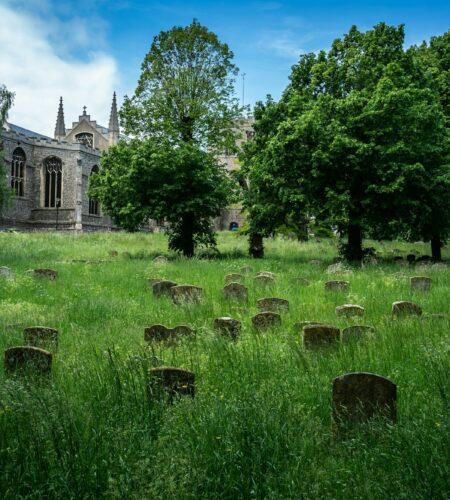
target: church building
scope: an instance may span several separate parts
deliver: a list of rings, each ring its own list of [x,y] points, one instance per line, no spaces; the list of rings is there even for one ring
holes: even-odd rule
[[[1,134],[2,149],[8,177],[7,181],[12,191],[12,197],[0,220],[0,228],[35,229],[94,230],[108,230],[114,227],[110,218],[104,214],[98,201],[87,196],[88,178],[99,170],[101,152],[118,142],[120,136],[116,97],[114,93],[108,127],[101,126],[86,113],[86,106],[77,121],[72,123],[71,128],[66,128],[62,97],[60,100],[54,136],[51,138],[7,122]]]

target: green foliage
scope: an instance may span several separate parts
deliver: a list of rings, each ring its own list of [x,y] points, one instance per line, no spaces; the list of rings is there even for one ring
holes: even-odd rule
[[[158,138],[162,137],[174,144],[193,141],[201,147],[213,151],[233,150],[235,146],[235,136],[234,125],[241,112],[234,94],[234,78],[239,70],[232,62],[233,54],[227,45],[221,42],[215,34],[195,20],[187,27],[175,27],[168,31],[162,32],[154,38],[151,48],[142,65],[142,73],[133,97],[126,98],[120,114],[126,133],[143,138],[150,137]]]
[[[397,299],[413,300],[421,305],[426,313],[449,313],[450,270],[429,266],[425,273],[434,279],[428,293],[411,292],[408,278],[419,273],[418,269],[404,267],[382,260],[392,255],[423,254],[428,249],[424,243],[371,243],[380,255],[379,265],[353,269],[349,294],[324,292],[325,269],[338,254],[334,241],[300,243],[269,238],[264,262],[230,256],[245,253],[245,240],[227,232],[218,234],[218,248],[226,258],[214,260],[171,258],[167,264],[152,264],[152,258],[167,249],[167,238],[161,234],[94,233],[77,235],[45,232],[0,234],[0,262],[14,270],[13,279],[0,279],[0,351],[23,343],[23,326],[48,325],[60,330],[60,345],[53,359],[53,374],[49,385],[26,385],[0,372],[0,498],[7,500],[18,498],[273,498],[335,498],[340,499],[447,498],[450,487],[448,473],[449,426],[448,319],[417,318],[392,321],[389,306]],[[358,430],[347,441],[333,440],[331,422],[331,379],[351,371],[369,371],[388,377],[398,384],[398,423],[393,427],[377,421]],[[364,323],[376,327],[376,334],[357,343],[314,352],[304,350],[293,324],[303,320],[321,321],[344,328],[354,322],[335,316],[335,306],[351,301],[366,306]],[[194,399],[186,398],[170,406],[148,396],[146,370],[158,362],[195,371],[197,392]],[[277,273],[275,285],[264,293],[253,280],[253,273],[246,278],[250,303],[243,309],[227,302],[221,293],[225,275],[250,263],[256,273],[265,269]],[[155,299],[147,287],[149,277],[159,277],[205,287],[205,301],[195,306],[174,307],[169,298]],[[276,330],[258,336],[252,331],[250,317],[257,312],[256,300],[268,294],[289,299],[291,307]],[[176,348],[155,344],[152,349],[144,343],[144,328],[154,323],[191,325],[198,332],[194,341],[180,343]],[[235,343],[219,336],[212,328],[213,318],[228,314],[243,322],[241,339]],[[36,267],[55,267],[60,277],[54,282],[37,280],[25,272]],[[296,277],[308,278],[310,285],[299,287]],[[310,259],[319,259],[322,265],[309,266]],[[118,257],[109,257],[109,250],[117,250]],[[448,247],[443,256],[450,259]]]
[[[118,225],[130,231],[135,231],[151,219],[159,220],[164,219],[170,224],[169,248],[183,252],[188,256],[192,256],[195,245],[215,245],[215,238],[211,226],[211,218],[218,216],[222,208],[226,205],[232,186],[222,167],[217,164],[212,154],[202,151],[190,144],[183,144],[175,148],[165,142],[147,139],[120,143],[107,151],[102,158],[102,168],[98,174],[92,178],[89,189],[90,195],[101,201],[102,205]]]
[[[381,23],[363,34],[355,26],[341,39],[334,40],[331,51],[301,56],[299,63],[293,67],[290,83],[278,105],[270,101],[258,107],[255,143],[244,151],[243,162],[247,170],[251,188],[246,203],[253,224],[264,234],[265,226],[271,231],[288,217],[313,215],[317,221],[333,225],[349,238],[344,253],[349,260],[362,260],[362,239],[365,234],[389,237],[405,233],[405,227],[425,237],[439,227],[441,234],[447,232],[448,208],[448,130],[439,96],[427,73],[415,59],[413,53],[403,51],[404,30]],[[275,113],[283,115],[271,125],[268,116]]]
[[[0,85],[0,131],[2,130],[5,122],[7,118],[8,112],[13,102],[14,94],[8,91],[4,85]],[[9,197],[9,190],[6,184],[6,174],[4,170],[3,151],[0,143],[0,215]]]

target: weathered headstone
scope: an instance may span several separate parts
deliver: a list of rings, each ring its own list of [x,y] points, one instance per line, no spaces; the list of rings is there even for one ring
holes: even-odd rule
[[[203,289],[200,287],[192,285],[176,285],[178,286],[171,287],[169,292],[172,299],[175,304],[190,303],[198,302],[202,299],[203,295]]]
[[[229,337],[234,340],[235,340],[239,337],[241,329],[241,322],[232,318],[228,317],[222,317],[214,319],[214,329],[218,331],[222,334]]]
[[[432,279],[428,277],[422,276],[415,276],[410,278],[411,289],[414,290],[425,291],[429,291],[431,286]]]
[[[338,342],[340,338],[340,329],[336,327],[328,325],[316,324],[317,325],[311,324],[313,325],[306,325],[303,329],[303,340],[305,348],[312,348],[326,346],[331,345]]]
[[[272,328],[281,325],[281,316],[277,313],[267,311],[259,313],[252,317],[252,323],[254,328],[258,330],[264,330]]]
[[[144,339],[148,342],[156,341],[160,341],[170,343],[175,343],[179,338],[184,337],[191,338],[195,335],[193,329],[186,325],[179,325],[173,328],[169,328],[160,324],[156,324],[149,327],[145,328],[144,333]]]
[[[299,333],[303,333],[303,329],[305,326],[314,325],[323,325],[323,323],[312,321],[305,321],[301,322],[298,322],[293,325],[294,330]]]
[[[414,315],[418,316],[422,315],[422,310],[420,306],[412,302],[408,301],[397,301],[392,304],[392,315],[395,317],[399,317],[403,316]]]
[[[153,394],[154,390],[162,389],[168,393],[170,403],[172,403],[175,396],[194,396],[195,392],[195,373],[180,368],[165,366],[162,366],[149,369],[150,382],[149,386],[151,394]]]
[[[12,277],[12,272],[10,268],[8,267],[3,267],[5,266],[1,267],[0,268],[0,277],[8,278]]]
[[[6,373],[11,374],[48,374],[51,372],[52,360],[52,354],[45,350],[36,347],[28,346],[20,346],[7,349],[4,354],[4,365]]]
[[[357,316],[363,316],[365,311],[363,307],[358,305],[352,304],[345,304],[335,308],[335,311],[338,316],[344,316],[348,317]]]
[[[268,277],[274,279],[276,277],[274,273],[269,271],[259,271],[256,276],[263,276]]]
[[[58,339],[59,335],[58,330],[53,328],[38,326],[33,327],[28,327],[24,329],[24,340],[27,345],[37,347],[44,347],[51,346],[56,349],[58,345]]]
[[[268,298],[262,298],[257,301],[257,306],[261,311],[280,312],[287,312],[289,309],[289,301],[285,299],[274,297],[270,297]]]
[[[228,284],[233,282],[237,282],[240,283],[245,280],[243,274],[237,273],[231,273],[225,276],[225,283]]]
[[[240,283],[235,282],[231,282],[224,287],[222,291],[225,298],[228,299],[241,301],[246,303],[248,299],[248,290],[245,286]]]
[[[164,281],[164,279],[159,277],[152,277],[147,279],[147,282],[150,288],[152,288],[154,284],[159,282]]]
[[[334,275],[337,274],[352,274],[352,270],[345,266],[345,264],[341,262],[337,262],[327,267],[326,271],[326,274]]]
[[[330,280],[332,281],[327,281],[325,284],[325,290],[328,291],[337,291],[341,292],[344,291],[348,291],[349,287],[349,283],[348,281],[336,280]]]
[[[156,257],[155,257],[153,261],[153,263],[158,265],[161,264],[166,264],[168,261],[167,257],[163,256],[164,255],[160,255]]]
[[[368,334],[374,333],[375,329],[371,326],[359,325],[355,325],[344,328],[342,332],[342,342],[350,342],[361,339],[363,337]]]
[[[273,285],[275,282],[275,278],[271,276],[267,275],[256,275],[254,279],[257,284],[262,285]]]
[[[170,295],[170,289],[178,285],[174,282],[169,280],[162,280],[160,281],[156,281],[152,286],[153,294],[155,297],[168,296]]]
[[[315,259],[311,260],[307,263],[313,266],[319,266],[323,263],[319,260]]]
[[[303,277],[295,277],[294,279],[295,283],[300,285],[307,286],[310,284],[310,281],[307,279]]]
[[[39,268],[34,270],[34,274],[39,277],[46,278],[47,278],[53,281],[57,279],[58,275],[58,273],[56,270],[43,268]]]
[[[344,374],[334,379],[332,393],[333,419],[334,424],[338,429],[341,425],[365,422],[377,416],[385,416],[394,423],[396,420],[396,410],[397,386],[393,382],[386,378],[375,374],[362,372]]]

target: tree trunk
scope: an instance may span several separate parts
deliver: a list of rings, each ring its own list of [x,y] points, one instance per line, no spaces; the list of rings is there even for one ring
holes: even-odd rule
[[[193,233],[193,217],[190,213],[182,217],[181,229],[180,236],[181,249],[184,256],[190,258],[194,257],[195,249]]]
[[[347,260],[352,261],[361,262],[363,258],[362,243],[362,233],[361,226],[357,223],[353,223],[350,221],[348,228],[348,241],[346,255]]]
[[[261,234],[257,233],[251,233],[249,239],[249,254],[251,257],[260,259],[264,257],[264,249],[263,238]]]
[[[438,235],[434,235],[431,239],[431,247],[432,259],[435,261],[441,261],[442,257],[441,255],[441,251],[442,243],[440,238]]]

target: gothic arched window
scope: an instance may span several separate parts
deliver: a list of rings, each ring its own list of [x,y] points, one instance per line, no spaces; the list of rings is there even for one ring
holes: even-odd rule
[[[26,156],[24,152],[21,148],[16,148],[13,153],[12,157],[11,168],[11,188],[15,196],[24,196],[25,167],[26,161]]]
[[[100,215],[100,209],[99,202],[97,199],[89,198],[89,214],[92,215]],[[90,176],[96,175],[99,171],[98,165],[94,165],[92,168]]]
[[[56,157],[47,157],[44,162],[45,185],[44,204],[45,207],[54,208],[60,206],[62,189],[62,163],[60,159]]]
[[[80,133],[75,136],[77,142],[85,145],[91,148],[93,148],[93,134],[89,133]]]

